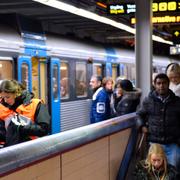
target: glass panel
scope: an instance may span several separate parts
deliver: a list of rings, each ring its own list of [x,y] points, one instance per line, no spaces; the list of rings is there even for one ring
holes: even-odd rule
[[[0,60],[0,81],[1,81],[5,79],[13,79],[13,72],[12,74],[13,70],[12,72],[13,65],[12,67],[12,61],[6,61]]]
[[[29,75],[28,68],[29,70],[28,64],[24,63],[23,63],[21,67],[21,80],[23,81],[21,81],[23,85],[24,85],[26,89],[29,89]]]
[[[53,78],[52,76],[53,80],[53,94],[54,100],[58,99],[58,65],[57,64],[53,66]]]
[[[87,84],[86,71],[87,73],[86,68],[86,63],[84,62],[77,62],[76,65],[76,95],[79,97],[83,96],[87,96]]]
[[[38,63],[38,59],[34,57],[32,59],[32,90],[35,96],[35,98],[39,98],[39,73],[38,68],[39,64]]]
[[[47,84],[47,68],[46,59],[40,59],[40,88],[41,86],[40,91],[40,93],[41,97],[39,98],[43,99],[43,100],[46,104],[48,103],[48,99],[47,90],[48,89]]]
[[[127,79],[127,66],[124,64],[120,64],[120,77],[119,75],[120,79]]]
[[[103,72],[102,68],[102,64],[94,63],[93,64],[93,75],[103,76],[102,75],[102,70]]]
[[[68,63],[66,62],[61,62],[60,73],[61,73],[60,76],[61,80],[60,81],[61,90],[60,88],[61,94],[61,98],[68,98],[69,96],[69,78],[68,73],[69,75],[69,70]]]
[[[118,65],[114,64],[112,66],[112,76],[114,83],[117,77],[117,66]]]

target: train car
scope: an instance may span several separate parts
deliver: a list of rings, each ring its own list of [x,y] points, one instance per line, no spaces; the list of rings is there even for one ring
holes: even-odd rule
[[[73,40],[66,37],[62,37],[53,35],[32,33],[26,32],[22,33],[18,33],[17,30],[10,26],[0,25],[0,80],[7,79],[16,79],[26,85],[27,89],[33,92],[36,98],[41,98],[48,106],[52,117],[51,130],[52,134],[83,126],[88,125],[89,123],[89,115],[91,100],[91,92],[89,89],[89,83],[90,77],[94,74],[103,76],[112,76],[114,80],[118,77],[131,79],[130,80],[135,83],[135,53],[129,50],[110,47],[106,48],[100,45],[75,39]],[[165,57],[161,57],[153,56],[153,66],[156,66],[156,72],[163,72],[168,64],[175,60]]]

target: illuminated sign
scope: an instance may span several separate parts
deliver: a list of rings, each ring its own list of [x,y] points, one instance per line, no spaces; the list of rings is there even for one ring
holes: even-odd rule
[[[163,1],[161,2],[154,2],[152,5],[152,11],[155,12],[164,12],[171,11],[169,12],[176,11],[180,11],[180,2],[176,1],[172,1],[168,2]]]
[[[169,23],[180,23],[180,16],[161,16],[157,17],[153,17],[152,19],[152,23],[154,24]],[[131,18],[131,24],[135,24],[136,22],[135,18]]]
[[[180,48],[177,44],[176,46],[171,46],[170,49],[170,53],[171,55],[175,55],[180,54]]]
[[[172,40],[174,44],[180,44],[180,30],[173,30],[173,33]]]
[[[163,1],[158,2],[158,0],[157,0],[152,3],[152,10],[154,13],[161,12],[180,12],[180,4],[179,0],[169,1],[171,2]],[[107,5],[107,13],[111,15],[124,14],[128,14],[135,13],[136,9],[136,5],[134,4],[127,3],[124,3],[120,4],[113,4]]]
[[[135,13],[136,9],[136,8],[135,4],[114,4],[114,5],[112,4],[107,6],[107,10],[108,14],[126,14]]]

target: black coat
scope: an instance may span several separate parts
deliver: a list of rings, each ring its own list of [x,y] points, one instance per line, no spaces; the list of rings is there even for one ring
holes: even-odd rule
[[[145,98],[142,105],[140,109],[137,113],[142,121],[142,126],[146,126],[148,129],[148,141],[163,144],[168,144],[173,143],[180,144],[180,97],[175,96],[175,95],[170,89],[168,95],[168,96],[164,101],[160,100],[155,90],[148,94],[150,95],[149,96]]]
[[[158,177],[162,175],[163,173],[163,171],[160,171],[157,173],[150,171],[149,173],[148,169],[145,168],[145,162],[144,160],[137,163],[137,164],[133,173],[133,177],[132,180],[156,180],[157,178]],[[173,166],[169,164],[167,166],[167,175],[166,175],[164,180],[179,180],[179,176],[174,166]]]
[[[116,116],[119,116],[130,113],[135,112],[139,103],[140,103],[141,91],[138,89],[137,89],[133,91],[126,91],[121,98],[120,97],[118,102],[115,101],[115,107],[114,107],[116,112]]]

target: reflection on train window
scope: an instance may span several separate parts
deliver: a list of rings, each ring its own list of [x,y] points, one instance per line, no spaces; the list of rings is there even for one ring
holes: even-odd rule
[[[12,61],[6,61],[0,60],[0,80],[7,79],[13,79],[13,74],[12,67],[13,69],[12,65]],[[5,70],[8,69],[8,71]]]
[[[39,80],[40,78],[39,84],[40,82],[40,98],[44,100],[43,101],[47,104],[48,104],[48,90],[47,83],[48,85],[47,80],[47,66],[46,59],[42,58],[40,58],[39,61],[40,62],[39,67],[40,70],[39,74],[40,72],[40,76]]]
[[[60,90],[61,94],[61,98],[68,98],[69,96],[69,76],[68,78],[69,71],[69,67],[67,62],[61,62],[60,73],[61,73],[60,76],[61,80],[60,81],[60,88],[61,86]]]
[[[112,67],[112,76],[114,83],[117,77],[118,72],[117,71],[117,66],[118,68],[117,64],[113,64]]]
[[[53,78],[52,76],[53,84],[53,94],[54,100],[58,99],[58,65],[54,65],[53,68]]]
[[[86,68],[86,63],[84,62],[77,62],[76,65],[76,93],[77,97],[87,96],[87,80],[86,76],[87,78],[86,73],[87,73]]]
[[[21,81],[23,85],[24,85],[26,89],[29,89],[29,82],[28,69],[28,65],[29,64],[23,63],[21,67],[21,73],[22,71],[21,76]]]
[[[119,75],[120,79],[127,79],[128,78],[127,75],[127,66],[124,64],[120,64],[120,77]]]
[[[32,59],[32,90],[34,94],[35,99],[36,98],[40,98],[40,93],[39,88],[40,90],[39,85],[40,85],[39,78],[40,77],[39,74],[39,62],[38,58],[34,57],[32,57],[31,61]]]
[[[94,75],[102,76],[103,72],[102,74],[103,71],[102,64],[98,63],[93,63],[93,75]]]

